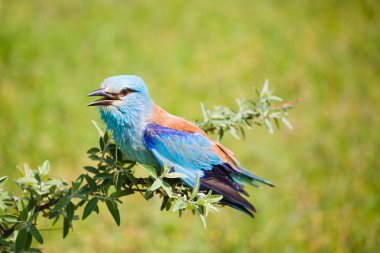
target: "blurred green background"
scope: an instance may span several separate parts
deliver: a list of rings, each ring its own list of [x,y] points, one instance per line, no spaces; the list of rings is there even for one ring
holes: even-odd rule
[[[223,208],[221,213],[210,216],[206,230],[197,217],[187,214],[182,220],[173,212],[160,213],[158,200],[147,202],[137,195],[126,200],[122,208],[122,225],[117,227],[107,212],[74,224],[74,231],[63,241],[61,231],[45,231],[44,252],[376,252],[380,246],[380,160],[380,118],[378,114],[380,97],[380,5],[378,1],[167,1],[28,1],[14,1],[2,0],[0,6],[0,173],[14,178],[18,176],[16,166],[28,161],[34,168],[46,159],[51,160],[54,176],[71,180],[79,174],[83,165],[88,164],[85,151],[97,143],[97,133],[90,121],[99,117],[95,109],[84,106],[91,101],[85,94],[97,88],[104,78],[118,74],[137,74],[144,78],[155,101],[172,113],[192,120],[201,118],[199,101],[209,106],[220,105],[234,106],[235,97],[251,97],[253,86],[260,87],[267,77],[278,95],[288,99],[307,97],[308,101],[296,105],[290,116],[294,131],[283,128],[271,135],[264,129],[256,128],[248,133],[246,141],[237,141],[229,137],[222,142],[232,150],[244,166],[275,183],[277,188],[250,189],[252,201],[258,209],[257,219],[253,220],[229,208]],[[49,228],[49,224],[42,224],[41,228]]]

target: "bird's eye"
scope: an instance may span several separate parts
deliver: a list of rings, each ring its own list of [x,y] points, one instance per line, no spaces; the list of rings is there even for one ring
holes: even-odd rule
[[[123,96],[125,96],[129,94],[132,90],[128,88],[126,88],[122,90],[121,89],[120,94]]]

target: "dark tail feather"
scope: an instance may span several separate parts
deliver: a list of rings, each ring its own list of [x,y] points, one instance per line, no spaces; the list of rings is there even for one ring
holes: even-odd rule
[[[248,171],[243,168],[239,167],[242,175],[248,178],[253,185],[257,185],[256,182],[257,181],[261,183],[265,184],[269,186],[274,187],[275,185],[269,181],[257,176],[252,173]]]
[[[243,168],[239,166],[238,167],[240,171],[238,171],[232,168],[228,163],[225,163],[217,166],[222,167],[226,172],[231,173],[232,177],[237,180],[242,181],[247,181],[253,185],[257,187],[259,187],[260,186],[256,183],[258,182],[274,187],[275,185],[269,181],[257,176]]]
[[[255,218],[255,217],[252,211],[248,210],[246,207],[235,204],[223,199],[220,202],[225,205],[227,205],[235,209],[244,213],[253,218]]]
[[[205,191],[211,190],[215,194],[219,194],[223,196],[221,203],[232,207],[254,218],[253,212],[257,212],[253,205],[240,195],[238,190],[231,184],[230,179],[226,179],[226,178],[214,173],[211,171],[205,171],[205,176],[201,180],[201,190],[207,190]]]

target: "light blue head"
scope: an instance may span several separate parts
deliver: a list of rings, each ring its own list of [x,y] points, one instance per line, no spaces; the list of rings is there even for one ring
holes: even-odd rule
[[[153,103],[151,99],[147,88],[144,82],[140,77],[132,75],[120,75],[110,77],[104,80],[101,85],[101,88],[92,92],[87,96],[100,96],[103,97],[87,105],[90,106],[98,106],[103,121],[111,128],[115,124],[137,124],[143,121],[152,114],[153,108]]]

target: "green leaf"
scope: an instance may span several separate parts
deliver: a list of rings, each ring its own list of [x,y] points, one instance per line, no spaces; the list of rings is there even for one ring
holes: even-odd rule
[[[50,171],[50,164],[48,160],[46,160],[39,169],[40,169],[39,172],[42,175],[48,175]]]
[[[20,218],[22,221],[26,221],[28,218],[28,214],[29,216],[28,210],[25,205],[24,202],[24,201],[21,197],[19,200],[19,203],[21,203],[21,208],[19,208],[20,212]]]
[[[109,211],[113,217],[115,221],[118,226],[120,225],[120,215],[118,207],[116,203],[117,202],[110,201],[112,200],[107,199],[106,202],[107,207]]]
[[[68,235],[70,226],[70,223],[68,219],[66,218],[64,218],[63,221],[63,238],[64,238]]]
[[[280,127],[279,121],[278,118],[273,118],[277,129],[281,128]]]
[[[166,206],[168,201],[168,197],[166,196],[164,196],[160,209],[161,211],[165,209]]]
[[[108,132],[105,132],[104,136],[103,137],[104,145],[107,146],[108,146],[107,143],[108,145],[109,135],[108,137]]]
[[[271,132],[271,135],[274,131],[271,123],[267,118],[266,120],[265,118],[264,123],[267,128],[270,134]]]
[[[155,169],[151,166],[147,165],[142,165],[142,166],[147,173],[151,176],[156,179],[157,177],[157,173]]]
[[[9,208],[8,207],[3,201],[3,200],[0,199],[0,208],[1,210],[5,211]]]
[[[166,174],[165,178],[187,178],[188,176],[182,173],[174,172]]]
[[[39,185],[41,182],[41,178],[38,174],[34,174],[34,177],[37,181]]]
[[[120,191],[124,181],[123,179],[123,175],[122,175],[119,173],[117,173],[115,177],[115,187],[116,191]]]
[[[284,117],[281,118],[281,119],[284,124],[291,130],[293,129],[293,127],[289,121]]]
[[[204,228],[207,228],[206,218],[203,213],[201,208],[197,208],[196,210],[200,217],[203,225],[204,225]]]
[[[17,178],[16,183],[21,184],[36,184],[39,182],[33,177],[23,177],[18,179]]]
[[[87,171],[94,174],[98,174],[99,172],[97,169],[91,166],[84,166],[83,168]]]
[[[199,173],[197,173],[196,176],[195,183],[193,187],[192,193],[190,199],[194,199],[197,195],[197,194],[199,191],[200,186],[200,182]]]
[[[126,170],[128,171],[125,171],[125,174],[130,181],[135,185],[137,185],[137,183],[136,179],[133,174],[132,174],[130,170]]]
[[[78,190],[82,183],[84,179],[84,174],[82,174],[73,182],[72,183],[72,191],[75,192]]]
[[[72,221],[74,216],[75,208],[74,204],[71,202],[67,204],[66,209],[67,218],[70,223]]]
[[[31,224],[30,228],[30,232],[37,241],[41,244],[43,244],[43,238],[38,229],[32,224]]]
[[[97,122],[93,120],[92,121],[93,125],[94,125],[98,132],[100,136],[104,136],[104,132],[105,132],[103,127]]]
[[[98,201],[98,198],[97,197],[93,197],[87,204],[85,207],[82,218],[83,220],[88,217],[93,210],[94,210],[97,205]]]
[[[88,158],[94,161],[99,161],[102,159],[97,155],[93,155],[95,154],[91,155],[88,157]]]
[[[0,215],[0,221],[3,221],[9,223],[17,223],[18,221],[18,217],[13,215]]]
[[[169,198],[172,198],[173,196],[172,189],[170,185],[166,182],[164,182],[163,181],[162,188],[167,194]]]
[[[169,197],[166,205],[166,211],[169,211],[171,207],[172,203],[171,199]]]
[[[0,177],[0,189],[2,189],[8,178],[8,176],[2,176],[4,177]]]
[[[118,191],[111,194],[111,197],[114,198],[118,198],[129,195],[134,193],[134,191],[130,189],[126,189],[124,190]]]
[[[101,151],[100,150],[100,149],[96,147],[94,147],[90,148],[87,152],[87,154],[95,154]]]
[[[156,179],[156,180],[150,187],[147,191],[151,191],[152,192],[156,190],[162,186],[163,185],[163,181],[162,183],[161,179]]]
[[[229,127],[229,131],[231,135],[233,135],[238,141],[240,139],[239,135],[235,127],[231,127],[230,129]]]
[[[177,198],[177,200],[173,207],[173,212],[181,209],[185,209],[187,207],[187,203],[183,200],[179,198],[178,200]]]
[[[267,97],[269,98],[267,99],[281,102],[283,101],[283,99],[277,96],[271,95]]]
[[[260,97],[264,97],[267,93],[268,95],[269,89],[269,81],[267,80],[265,80],[263,87],[260,94]]]
[[[100,173],[94,176],[96,177],[93,178],[98,179],[102,179],[113,178],[113,175],[108,173]]]
[[[203,103],[200,103],[202,112],[204,119],[204,121],[208,122],[207,121],[209,120],[208,117],[207,109]]]
[[[223,199],[223,196],[221,195],[210,195],[206,197],[205,196],[204,200],[210,203],[216,203]]]
[[[150,191],[146,191],[144,195],[144,197],[147,201],[148,200],[154,196],[154,192]]]
[[[96,192],[97,190],[97,185],[95,181],[96,180],[93,180],[90,176],[86,175],[85,174],[85,178],[90,188],[93,192]]]
[[[28,234],[26,228],[23,228],[18,231],[17,237],[15,243],[15,251],[16,253],[20,253],[25,247],[27,242],[27,238]]]
[[[53,209],[53,213],[54,212],[58,211],[63,208],[68,204],[69,204],[71,200],[71,196],[66,196],[62,198],[55,204],[55,205]]]
[[[24,250],[27,251],[29,250],[30,246],[31,246],[32,240],[33,239],[31,233],[28,232],[27,234],[25,246],[24,244]]]

